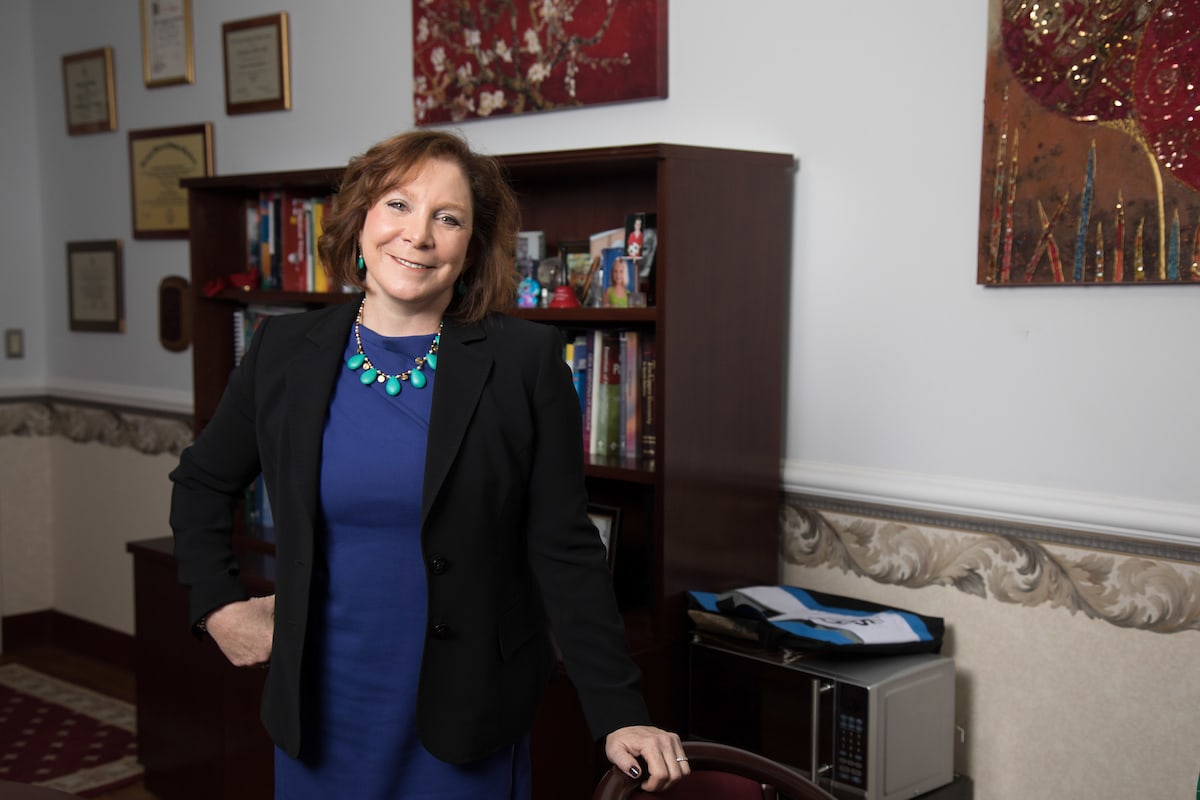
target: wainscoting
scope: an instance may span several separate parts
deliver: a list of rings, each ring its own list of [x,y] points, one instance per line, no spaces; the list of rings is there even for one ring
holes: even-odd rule
[[[1200,768],[1193,743],[1200,740],[1200,669],[1200,552],[1195,548],[1130,538],[861,504],[796,492],[785,494],[780,515],[781,581],[821,591],[858,597],[946,618],[945,653],[954,657],[958,671],[956,769],[973,777],[976,800],[1057,800],[1062,797],[1136,797],[1140,800],[1172,800],[1194,793]],[[17,638],[20,626],[95,627],[125,638],[133,634],[133,579],[125,543],[166,535],[170,488],[167,475],[191,437],[190,421],[184,416],[42,398],[0,400],[0,612]]]

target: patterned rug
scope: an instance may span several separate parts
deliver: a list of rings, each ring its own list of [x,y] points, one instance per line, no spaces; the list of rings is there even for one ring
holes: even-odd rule
[[[0,779],[49,787],[86,797],[134,782],[143,771],[137,760],[134,706],[43,674],[17,664],[0,665]]]

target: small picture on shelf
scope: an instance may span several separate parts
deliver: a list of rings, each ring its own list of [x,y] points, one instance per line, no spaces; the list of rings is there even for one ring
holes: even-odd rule
[[[600,274],[593,279],[599,283],[600,291],[598,297],[594,297],[596,306],[608,308],[625,308],[644,304],[643,296],[636,292],[637,280],[635,261],[624,255],[624,246],[618,245],[613,247],[606,248],[601,252]]]
[[[583,290],[590,272],[592,259],[588,242],[569,242],[560,245],[559,257],[562,263],[566,281],[574,292],[576,299],[582,301],[583,297]]]
[[[603,296],[603,307],[620,308],[635,307],[644,304],[644,299],[634,288],[637,284],[635,260],[626,256],[616,256],[606,267],[604,279],[605,290]]]
[[[534,308],[540,305],[541,285],[538,279],[538,268],[545,254],[545,240],[544,233],[540,231],[523,231],[518,233],[515,266],[519,276],[517,306],[524,308]]]
[[[605,547],[608,559],[608,565],[611,573],[615,564],[616,541],[619,527],[620,511],[618,507],[596,504],[588,504],[587,510],[588,514],[596,528]]]
[[[657,237],[656,214],[649,212],[637,212],[627,215],[625,227],[625,239],[626,255],[636,261],[640,287],[639,290],[648,285],[653,272],[654,259],[657,248]]]

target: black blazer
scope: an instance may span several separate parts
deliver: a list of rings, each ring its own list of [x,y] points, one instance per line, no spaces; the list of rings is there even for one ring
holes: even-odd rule
[[[620,726],[649,723],[636,668],[629,656],[602,545],[586,513],[579,406],[556,329],[499,314],[476,326],[445,322],[434,384],[422,502],[422,546],[427,568],[429,618],[418,695],[418,723],[425,748],[442,760],[458,763],[475,760],[512,743],[529,731],[555,661],[546,619],[550,621],[594,737],[598,739]],[[276,525],[276,611],[273,650],[263,698],[263,721],[278,747],[295,757],[303,737],[305,648],[317,538],[319,461],[324,420],[358,304],[349,303],[306,313],[268,318],[259,329],[240,366],[235,368],[217,411],[174,469],[171,517],[180,581],[189,586],[192,621],[223,605],[247,597],[239,578],[230,535],[236,501],[261,469]]]

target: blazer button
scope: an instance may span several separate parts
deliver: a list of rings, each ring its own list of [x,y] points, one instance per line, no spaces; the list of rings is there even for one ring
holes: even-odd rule
[[[436,623],[431,626],[431,635],[437,639],[447,639],[450,635],[450,629],[448,625],[444,623]]]
[[[431,572],[435,575],[442,575],[448,571],[450,564],[449,560],[440,556],[436,556],[431,559],[429,564]]]

